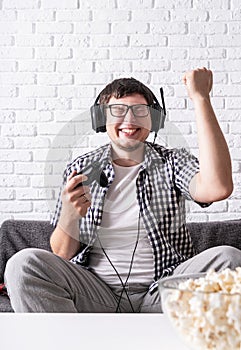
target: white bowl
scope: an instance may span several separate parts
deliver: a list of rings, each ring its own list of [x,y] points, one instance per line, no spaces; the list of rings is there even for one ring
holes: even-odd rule
[[[241,293],[232,293],[220,291],[212,291],[215,287],[216,282],[210,281],[211,288],[207,281],[207,276],[204,274],[193,274],[191,275],[181,275],[174,277],[170,277],[160,280],[159,285],[159,292],[161,296],[164,314],[167,314],[173,326],[180,336],[191,349],[196,350],[241,350]],[[191,286],[197,283],[204,283],[203,290],[191,290],[186,286]]]

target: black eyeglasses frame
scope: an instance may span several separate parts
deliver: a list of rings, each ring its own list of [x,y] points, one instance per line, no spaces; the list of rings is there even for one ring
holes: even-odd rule
[[[137,104],[133,105],[119,104],[109,104],[111,105],[106,104],[104,105],[102,105],[104,109],[105,110],[109,109],[112,116],[116,118],[125,118],[126,114],[128,113],[129,109],[131,110],[135,118],[143,118],[147,117],[150,113],[150,107],[152,106],[145,104]],[[118,116],[114,114],[113,113],[113,109],[111,108],[115,106],[121,106],[126,108],[125,113],[122,115]],[[148,107],[147,109],[147,113],[144,115],[137,115],[135,112],[135,108],[142,106]]]

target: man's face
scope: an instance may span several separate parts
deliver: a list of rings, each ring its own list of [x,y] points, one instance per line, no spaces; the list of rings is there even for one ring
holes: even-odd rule
[[[144,116],[135,116],[130,108],[127,113],[124,117],[116,117],[112,115],[108,107],[106,111],[107,119],[106,126],[107,132],[110,138],[115,145],[119,148],[123,150],[132,151],[140,147],[149,135],[151,128],[151,119],[150,112]],[[114,97],[110,98],[108,105],[119,104],[123,104],[128,106],[139,105],[147,105],[147,102],[143,95],[137,94],[134,94],[117,99]],[[139,112],[137,109],[137,115]]]

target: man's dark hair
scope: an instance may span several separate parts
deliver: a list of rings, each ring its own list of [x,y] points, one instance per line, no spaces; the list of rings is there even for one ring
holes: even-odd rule
[[[102,91],[100,95],[99,102],[101,104],[107,104],[109,101],[111,97],[120,98],[134,94],[139,94],[143,96],[147,101],[148,106],[153,104],[153,95],[149,88],[139,81],[131,77],[132,78],[120,78],[113,81],[106,86]]]

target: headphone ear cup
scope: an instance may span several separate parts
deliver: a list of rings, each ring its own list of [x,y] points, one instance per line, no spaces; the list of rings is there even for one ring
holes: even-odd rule
[[[106,132],[106,118],[100,105],[98,104],[94,104],[90,109],[91,115],[92,127],[93,129],[96,133],[101,132]]]
[[[164,128],[164,123],[165,119],[164,110],[159,106],[152,106],[151,111],[152,129],[150,130],[157,133],[161,128]]]

